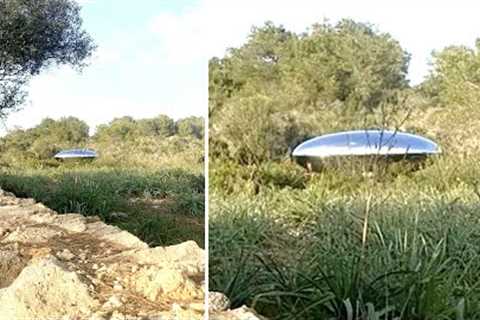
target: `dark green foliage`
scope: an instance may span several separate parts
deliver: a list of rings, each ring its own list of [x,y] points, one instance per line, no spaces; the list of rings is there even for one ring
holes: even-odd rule
[[[3,157],[5,158],[7,153],[24,158],[30,157],[39,160],[45,160],[50,159],[59,151],[64,148],[83,147],[87,144],[89,137],[89,127],[85,122],[73,117],[66,117],[57,121],[52,119],[46,118],[37,126],[33,128],[25,130],[14,130],[1,139]]]
[[[149,137],[161,139],[177,135],[182,137],[191,138],[202,139],[204,132],[204,120],[200,117],[189,117],[180,119],[176,122],[166,115],[160,115],[154,118],[136,120],[131,117],[124,117],[115,119],[108,124],[98,126],[94,138],[98,142],[107,141],[115,141],[134,140],[139,137]]]
[[[478,102],[480,98],[480,53],[480,41],[477,40],[475,47],[471,48],[463,46],[451,46],[433,54],[432,71],[425,82],[420,85],[418,90],[430,105],[419,118],[425,118],[424,123],[429,126],[431,131],[435,130],[439,139],[445,147],[445,151],[469,155],[478,154],[480,147],[478,136],[480,120],[480,113],[478,107]]]
[[[204,242],[204,225],[201,220],[193,224],[177,216],[176,217],[166,216],[158,216],[156,217],[147,217],[142,220],[139,220],[137,225],[131,222],[125,228],[135,234],[151,246],[168,245],[177,244],[182,241],[194,241],[202,247]],[[119,226],[122,227],[121,223]]]
[[[299,166],[289,161],[279,163],[271,162],[265,163],[259,166],[254,165],[246,166],[240,165],[233,161],[213,161],[210,163],[209,178],[209,186],[214,191],[229,195],[237,193],[245,193],[254,194],[264,187],[272,187],[302,189],[304,188],[308,179],[306,172]]]
[[[174,135],[176,132],[175,123],[172,119],[165,115],[161,115],[157,117],[150,119],[139,120],[137,124],[141,135],[149,136],[166,137]]]
[[[183,208],[185,213],[196,215],[203,215],[203,208],[195,199],[203,196],[204,188],[203,178],[179,169],[151,172],[147,175],[140,170],[108,169],[99,169],[93,170],[87,168],[53,169],[42,171],[29,170],[23,174],[17,171],[5,172],[0,175],[0,184],[4,189],[12,192],[19,196],[28,197],[33,197],[59,212],[77,212],[89,215],[98,215],[106,217],[116,208],[122,207],[122,203],[132,197],[153,197],[161,199],[166,197],[179,198],[185,197],[172,210]],[[193,204],[189,207],[186,203]]]
[[[446,106],[449,104],[458,104],[465,105],[471,103],[477,93],[480,82],[480,57],[479,53],[480,47],[480,40],[478,40],[474,49],[463,46],[451,46],[433,54],[433,69],[427,80],[422,85],[422,91],[432,97],[437,98],[439,103]]]
[[[94,48],[91,38],[82,28],[82,21],[79,14],[80,9],[76,1],[70,0],[1,0],[0,5],[0,116],[4,117],[22,103],[26,94],[23,88],[29,79],[43,70],[53,64],[65,64],[81,68],[85,64],[85,60],[91,55]]]
[[[113,120],[108,124],[98,125],[94,138],[97,140],[108,139],[115,141],[119,141],[124,140],[128,138],[134,138],[138,132],[137,129],[137,123],[132,117],[126,116],[121,118],[117,118]]]
[[[204,137],[204,122],[203,118],[199,117],[186,117],[188,118],[181,119],[176,122],[176,130],[178,135],[188,137],[196,137],[200,139]]]
[[[221,153],[240,163],[255,164],[284,156],[291,145],[299,142],[297,138],[349,126],[362,121],[384,108],[392,108],[391,99],[400,90],[407,88],[406,75],[409,57],[395,40],[388,35],[377,31],[372,26],[343,19],[336,26],[327,23],[314,25],[309,33],[297,35],[271,23],[259,28],[253,28],[246,44],[238,48],[231,49],[225,57],[211,59],[209,66],[209,112],[212,124],[210,131],[212,146],[211,154],[215,157],[219,152],[215,147],[224,146]]]

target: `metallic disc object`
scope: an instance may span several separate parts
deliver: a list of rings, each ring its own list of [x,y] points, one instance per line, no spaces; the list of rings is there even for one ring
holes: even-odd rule
[[[97,152],[91,149],[71,149],[69,150],[65,150],[61,151],[54,156],[54,158],[59,159],[77,159],[84,158],[82,159],[89,158],[96,158],[97,156]]]
[[[356,130],[329,134],[316,137],[306,141],[297,146],[292,153],[292,157],[298,162],[303,165],[314,160],[330,158],[346,157],[377,156],[382,156],[387,158],[398,159],[420,158],[441,153],[439,146],[434,142],[421,136],[397,131],[379,130]]]

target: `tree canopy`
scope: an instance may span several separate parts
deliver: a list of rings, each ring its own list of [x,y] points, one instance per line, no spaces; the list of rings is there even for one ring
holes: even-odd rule
[[[270,22],[261,27],[253,27],[246,43],[238,48],[231,48],[224,58],[212,58],[209,63],[209,112],[211,119],[211,131],[212,152],[229,156],[243,163],[254,163],[284,155],[290,145],[295,144],[300,137],[329,129],[334,126],[359,125],[370,114],[374,114],[380,107],[384,107],[397,92],[409,87],[406,77],[410,57],[389,34],[379,32],[371,25],[347,20],[343,20],[334,25],[328,23],[314,24],[308,32],[296,34]]]
[[[26,156],[31,156],[37,159],[48,159],[63,148],[85,146],[89,138],[89,127],[85,122],[74,117],[66,117],[58,120],[54,120],[46,117],[39,125],[33,128],[25,130],[19,129],[10,132],[4,137],[0,139],[2,152],[7,152],[20,153]]]
[[[245,43],[239,47],[229,49],[224,57],[213,57],[209,62],[209,90],[210,146],[211,159],[231,160],[237,164],[259,164],[272,160],[284,159],[297,144],[310,137],[339,130],[389,127],[424,134],[439,142],[444,151],[454,150],[463,154],[480,153],[480,144],[477,138],[480,127],[480,114],[477,109],[480,98],[480,39],[472,46],[449,46],[432,54],[430,72],[422,83],[413,87],[408,84],[407,73],[410,56],[390,34],[380,32],[372,25],[345,19],[333,25],[327,22],[314,24],[305,33],[295,33],[269,22],[259,27],[253,27]]]
[[[40,163],[45,160],[49,160],[59,151],[63,149],[90,147],[96,149],[102,153],[102,158],[108,158],[103,151],[108,150],[111,157],[122,157],[136,150],[144,154],[149,154],[153,156],[161,150],[161,154],[174,154],[181,153],[186,156],[191,150],[193,154],[203,154],[203,139],[204,125],[203,117],[187,117],[176,121],[165,115],[160,115],[154,118],[136,119],[127,116],[115,119],[109,123],[98,126],[94,136],[89,135],[89,126],[83,121],[74,117],[66,117],[55,120],[47,117],[37,126],[27,129],[16,129],[9,132],[4,136],[0,138],[0,161],[13,162],[19,159],[27,159]]]
[[[204,120],[200,117],[187,117],[176,121],[166,115],[160,115],[156,117],[136,120],[128,116],[117,118],[106,124],[98,125],[94,138],[98,141],[113,141],[135,140],[136,137],[143,137],[166,138],[176,135],[198,139],[203,138],[204,128]]]
[[[90,57],[95,47],[91,38],[82,28],[82,20],[79,13],[81,8],[74,0],[0,0],[0,116],[4,117],[11,111],[18,107],[23,102],[26,95],[25,87],[31,77],[39,73],[46,68],[52,65],[68,65],[79,68],[83,67],[87,58]]]
[[[450,46],[440,51],[433,53],[432,68],[431,72],[427,79],[422,85],[422,89],[431,97],[436,98],[439,103],[443,105],[450,104],[476,105],[476,103],[480,97],[479,93],[480,83],[480,40],[477,40],[474,48],[470,48],[465,46]]]
[[[176,123],[176,130],[178,135],[183,136],[192,136],[201,139],[204,137],[204,121],[202,117],[191,116],[186,118],[180,119]]]
[[[431,63],[431,70],[425,81],[419,86],[417,91],[422,94],[423,98],[426,102],[422,108],[423,126],[428,128],[434,136],[438,137],[446,150],[453,150],[464,155],[480,152],[480,144],[477,137],[480,129],[480,116],[478,100],[480,102],[480,40],[477,39],[474,47],[460,46],[449,46],[439,51],[433,52]]]

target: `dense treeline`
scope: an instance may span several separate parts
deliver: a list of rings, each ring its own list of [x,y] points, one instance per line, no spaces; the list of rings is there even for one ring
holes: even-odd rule
[[[187,157],[175,166],[179,166],[194,159],[194,164],[201,158],[203,145],[204,123],[202,117],[189,117],[175,121],[167,116],[160,115],[154,118],[136,120],[130,117],[117,118],[107,124],[98,126],[93,136],[89,135],[90,128],[85,122],[74,117],[68,117],[57,120],[46,118],[36,127],[28,129],[15,129],[0,139],[1,158],[5,165],[22,165],[31,164],[35,166],[52,165],[57,163],[51,159],[58,151],[68,148],[81,148],[88,147],[96,149],[101,155],[97,162],[104,164],[111,164],[117,166],[121,164],[138,164],[142,159],[151,161],[151,165],[155,166],[155,159],[164,159],[157,165],[163,165],[172,155],[174,159],[180,159],[175,154]]]
[[[415,87],[408,85],[407,74],[410,56],[391,35],[379,31],[371,25],[347,20],[343,20],[334,25],[326,23],[312,25],[308,32],[296,34],[272,23],[253,28],[244,46],[230,49],[224,58],[211,58],[209,68],[210,77],[209,88],[210,95],[209,112],[211,119],[211,158],[228,158],[240,164],[258,164],[269,160],[281,158],[294,146],[309,136],[342,129],[382,127],[398,127],[427,134],[436,139],[444,139],[447,126],[452,127],[452,121],[459,125],[464,119],[473,122],[479,120],[475,107],[478,94],[480,60],[478,54],[480,43],[474,49],[463,47],[449,47],[433,54],[431,72],[423,83]],[[469,135],[454,131],[445,144]]]
[[[135,120],[129,116],[116,119],[106,125],[99,125],[93,138],[100,141],[114,139],[118,140],[133,139],[142,136],[165,138],[177,135],[183,137],[191,137],[199,139],[203,139],[204,129],[203,119],[199,117],[192,117],[181,119],[175,122],[174,120],[165,115],[161,115],[155,118]]]

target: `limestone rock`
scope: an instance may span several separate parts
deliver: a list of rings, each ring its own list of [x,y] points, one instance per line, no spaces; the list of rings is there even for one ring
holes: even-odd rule
[[[212,312],[223,311],[227,310],[230,306],[230,302],[228,298],[222,293],[218,292],[209,292],[208,294],[209,306],[209,311]]]
[[[69,251],[71,250],[65,249],[62,251],[57,253],[57,257],[58,257],[63,260],[67,260],[67,261],[71,260],[76,256]]]
[[[215,313],[217,312],[210,313],[209,318],[211,320],[266,320],[265,318],[260,316],[257,314],[252,310],[245,306],[232,310],[229,310],[221,312]]]
[[[168,268],[160,268],[151,266],[147,268],[143,268],[133,275],[128,280],[132,287],[138,292],[143,294],[148,299],[152,301],[158,300],[162,297],[178,298],[180,299],[184,296],[196,297],[201,299],[203,295],[203,291],[187,276],[183,274],[181,270]]]
[[[66,315],[88,315],[92,309],[96,308],[98,304],[94,299],[89,291],[87,284],[82,281],[76,273],[66,270],[68,269],[52,256],[48,256],[37,260],[32,260],[30,265],[23,269],[15,281],[8,287],[0,290],[0,314],[6,319],[35,319],[60,318]]]
[[[204,307],[204,251],[191,241],[174,246],[151,248],[133,235],[116,227],[107,225],[95,217],[86,217],[76,214],[59,214],[30,199],[20,199],[0,189],[0,319],[41,319],[142,320],[198,320],[203,319]]]
[[[34,243],[38,243],[45,242],[51,238],[61,235],[62,231],[43,226],[39,227],[34,226],[29,228],[25,228],[21,227],[16,230],[12,232],[1,241],[4,242],[15,242]]]
[[[204,251],[200,249],[194,241],[186,241],[186,242],[176,245],[165,247],[160,247],[129,251],[122,253],[122,256],[127,257],[132,257],[143,264],[151,264],[154,262],[162,261],[164,266],[175,265],[182,268],[185,273],[190,274],[204,273],[204,264],[205,258]]]
[[[235,309],[229,311],[230,302],[228,298],[222,293],[218,292],[209,292],[208,296],[209,304],[209,319],[212,320],[267,320],[259,315],[258,315],[251,309],[245,306]]]

